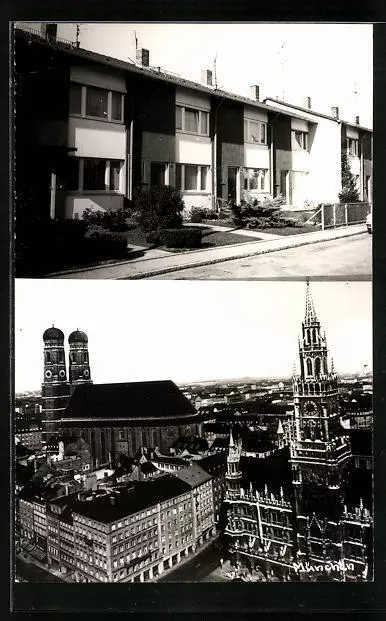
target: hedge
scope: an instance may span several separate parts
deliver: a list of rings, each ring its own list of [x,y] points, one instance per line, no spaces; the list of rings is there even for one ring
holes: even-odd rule
[[[201,246],[202,234],[202,230],[195,228],[182,228],[180,229],[161,229],[157,231],[152,231],[146,234],[146,238],[147,242],[156,245],[161,245],[167,248],[198,248]]]
[[[101,260],[123,258],[127,251],[127,241],[123,238],[98,227],[92,227],[88,228],[87,223],[81,220],[54,220],[41,218],[39,219],[20,219],[16,224],[15,257],[15,271],[17,277],[36,277],[43,276],[51,272],[68,269],[82,265],[88,265]]]

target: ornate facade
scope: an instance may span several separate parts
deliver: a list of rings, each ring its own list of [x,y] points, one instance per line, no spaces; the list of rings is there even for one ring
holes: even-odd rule
[[[291,418],[285,425],[288,447],[278,448],[276,455],[268,460],[246,460],[240,443],[236,444],[231,435],[228,460],[227,487],[228,521],[226,533],[229,537],[229,548],[236,565],[260,570],[267,580],[283,580],[358,581],[372,579],[372,524],[371,473],[356,468],[352,456],[349,438],[344,432],[339,419],[338,382],[333,363],[329,363],[326,337],[316,314],[309,287],[307,282],[306,307],[299,344],[300,374],[293,372],[294,409]],[[282,471],[272,478],[275,469]]]

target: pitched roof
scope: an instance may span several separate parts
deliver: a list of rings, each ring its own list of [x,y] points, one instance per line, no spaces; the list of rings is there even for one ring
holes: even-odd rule
[[[172,381],[155,381],[123,383],[78,385],[71,397],[63,416],[63,421],[72,421],[76,419],[87,420],[91,422],[96,419],[120,422],[131,419],[171,419],[183,416],[196,414],[196,410]]]
[[[193,464],[176,472],[175,476],[186,482],[191,487],[196,487],[208,481],[213,477],[209,474],[199,466],[197,462],[194,462]]]
[[[93,497],[89,500],[79,500],[73,503],[73,511],[76,513],[103,523],[110,523],[122,517],[130,515],[142,510],[153,506],[162,501],[184,494],[190,490],[190,486],[183,481],[172,475],[166,475],[155,479],[144,482],[137,482],[129,487],[120,489],[108,494],[100,495]]]
[[[362,130],[367,131],[372,133],[373,129],[365,127],[352,122],[346,121],[342,119],[338,119],[334,116],[322,113],[300,106],[286,102],[275,99],[276,98],[267,97],[262,101],[267,102],[272,102],[281,105],[285,106],[292,109],[301,111],[311,115],[335,121],[338,123],[342,123]],[[274,106],[271,106],[276,109],[282,111],[282,109]],[[311,120],[307,117],[301,117],[305,120]]]
[[[227,454],[225,451],[221,451],[209,456],[205,457],[198,462],[199,466],[205,471],[211,475],[214,476],[219,474],[225,472],[226,468],[227,460]]]
[[[150,67],[139,66],[133,63],[96,53],[96,52],[76,47],[75,44],[67,43],[61,43],[60,40],[52,41],[42,38],[41,34],[26,31],[20,28],[15,28],[16,38],[31,40],[50,49],[55,49],[70,56],[112,67],[118,70],[122,70],[156,80],[202,92],[220,99],[226,99],[244,104],[270,112],[274,112],[278,110],[264,102],[258,101],[219,89],[201,84],[161,70]],[[287,112],[283,110],[281,112],[286,116],[302,118],[297,112]]]

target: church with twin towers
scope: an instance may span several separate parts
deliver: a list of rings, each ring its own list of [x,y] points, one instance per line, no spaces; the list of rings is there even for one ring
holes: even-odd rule
[[[96,384],[92,382],[87,335],[77,329],[68,336],[69,355],[67,368],[64,333],[54,325],[43,332],[44,352],[44,377],[42,387],[42,411],[43,441],[47,454],[57,453],[60,440],[70,444],[76,439],[82,439],[89,447],[93,468],[109,464],[121,453],[134,457],[143,447],[156,448],[162,452],[168,452],[177,439],[186,436],[196,436],[201,434],[201,426],[204,416],[200,415],[172,380]]]

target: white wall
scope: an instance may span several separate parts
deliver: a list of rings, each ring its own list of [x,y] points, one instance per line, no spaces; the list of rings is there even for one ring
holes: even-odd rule
[[[89,208],[95,211],[106,210],[110,209],[115,210],[123,206],[123,196],[114,194],[101,193],[97,194],[88,193],[82,196],[78,195],[67,195],[65,202],[65,218],[74,218],[76,217],[81,218],[85,209]]]
[[[71,67],[70,76],[70,80],[81,84],[94,86],[124,93],[126,92],[126,85],[123,71],[116,70],[110,67],[95,69],[97,68],[84,67],[76,65]]]
[[[186,192],[182,192],[182,196],[185,206],[184,212],[187,214],[192,207],[197,207],[206,209],[210,210],[212,207],[211,194],[207,193],[202,193],[198,192],[196,193]]]
[[[315,206],[322,202],[337,202],[339,192],[341,188],[341,128],[340,123],[333,119],[321,117],[311,112],[303,111],[299,114],[303,119],[292,118],[294,130],[297,125],[300,131],[305,121],[309,128],[309,154],[308,163],[306,167],[306,158],[302,159],[293,152],[294,160],[292,169],[300,171],[310,171],[306,181],[308,188],[308,198],[299,207],[310,205]],[[293,110],[281,102],[274,102],[271,107],[287,111],[290,115]],[[300,156],[303,152],[298,152]]]
[[[210,96],[191,89],[178,88],[176,91],[176,105],[184,105],[192,107],[209,111],[210,109]]]
[[[270,158],[269,147],[265,145],[260,145],[256,144],[245,143],[244,148],[244,166],[248,168],[263,168],[269,170],[270,166]]]
[[[263,109],[256,108],[254,107],[250,107],[246,104],[244,107],[244,118],[248,118],[247,119],[259,121],[267,123],[268,121],[268,112]]]
[[[69,116],[68,139],[68,146],[72,148],[76,148],[74,155],[80,157],[89,157],[124,160],[126,155],[126,130],[124,125],[122,124]]]
[[[176,133],[176,163],[211,165],[212,153],[212,148],[210,138],[205,136],[195,136]]]

